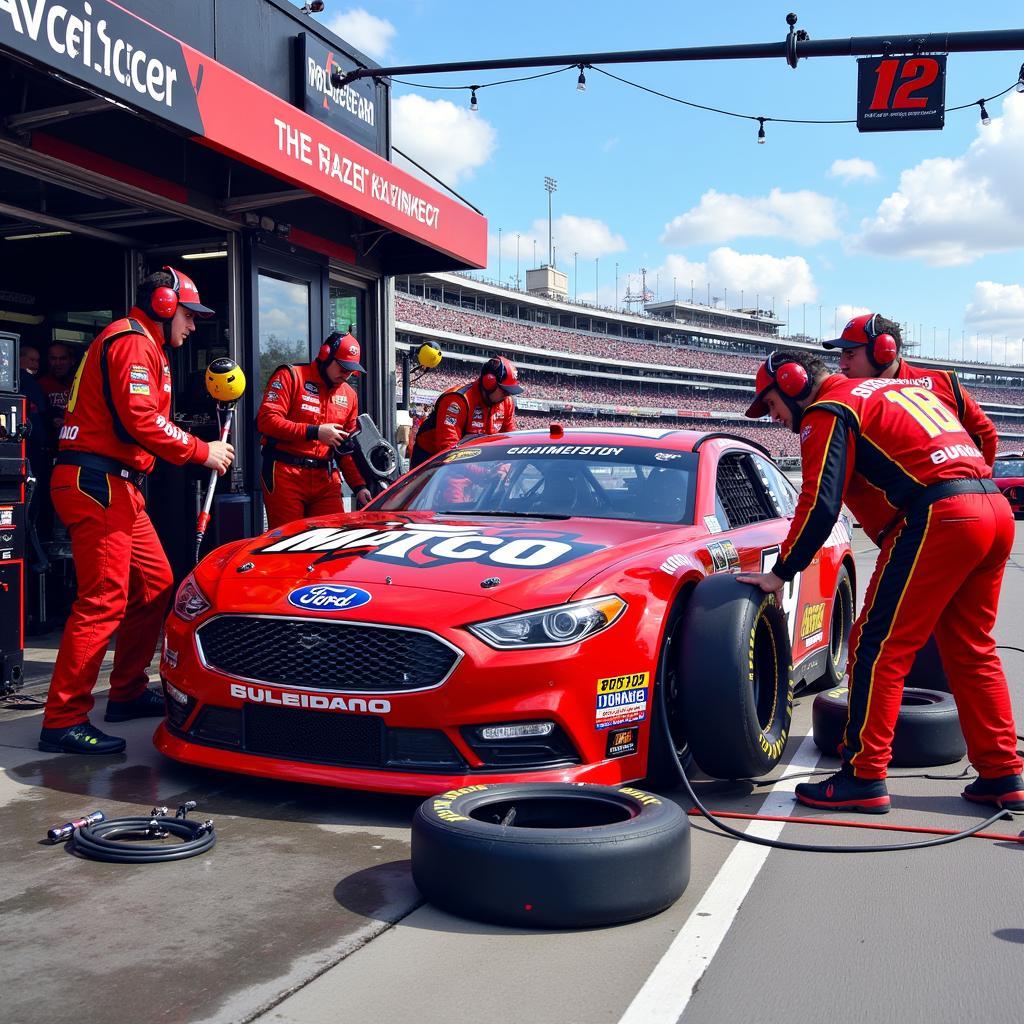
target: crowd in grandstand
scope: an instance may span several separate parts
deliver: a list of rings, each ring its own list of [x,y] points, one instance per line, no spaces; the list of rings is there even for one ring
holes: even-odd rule
[[[700,418],[698,414],[714,412],[733,413],[740,419],[749,401],[744,392],[681,386],[646,384],[630,379],[615,381],[558,372],[527,371],[524,375],[525,398],[583,406],[592,405],[674,410],[675,416],[643,417],[626,413],[591,415],[580,408],[573,411],[539,412],[521,408],[518,421],[524,426],[545,427],[555,418],[565,426],[668,426],[697,430],[726,429],[758,441],[776,456],[796,456],[799,452],[798,438],[789,432],[768,423],[751,424]],[[716,370],[752,377],[761,361],[758,357],[712,351],[689,343],[663,344],[601,335],[466,310],[452,305],[396,294],[396,318],[397,322],[507,344],[504,354],[518,360],[517,348],[524,347],[626,361],[634,364]],[[473,381],[480,365],[447,358],[442,366],[416,378],[416,388],[438,393]],[[966,385],[979,402],[1024,406],[1024,388]],[[991,413],[1001,433],[1024,435],[1024,419]],[[1002,438],[999,451],[1020,451],[1024,443],[1019,437]]]

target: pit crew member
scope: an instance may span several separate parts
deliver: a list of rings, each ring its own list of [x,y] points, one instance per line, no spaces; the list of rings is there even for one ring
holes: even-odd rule
[[[62,638],[45,707],[39,749],[51,752],[106,754],[123,752],[125,741],[102,732],[88,720],[99,669],[112,634],[119,630],[104,720],[114,722],[164,715],[164,698],[149,688],[146,670],[155,649],[173,582],[170,566],[147,513],[141,485],[159,457],[175,465],[197,463],[224,473],[233,459],[233,446],[220,441],[206,442],[181,430],[171,419],[171,372],[164,347],[179,348],[195,329],[195,316],[211,316],[191,278],[167,266],[141,282],[137,303],[125,318],[113,321],[91,343],[71,388],[50,488],[55,510],[69,531],[79,590]]]
[[[411,468],[418,466],[436,454],[454,448],[462,438],[469,435],[490,435],[516,430],[514,395],[521,393],[517,369],[511,361],[504,357],[495,357],[484,363],[477,379],[469,384],[442,394],[416,432],[411,459]]]
[[[896,378],[859,380],[829,374],[822,361],[805,353],[777,351],[757,370],[755,400],[745,414],[756,419],[767,414],[800,434],[804,479],[796,513],[776,565],[768,572],[738,577],[775,594],[810,562],[826,540],[845,500],[857,518],[867,486],[881,492],[897,513],[881,534],[881,551],[850,639],[849,717],[840,751],[842,769],[826,780],[796,786],[798,801],[818,808],[886,813],[890,804],[885,779],[904,681],[915,655],[934,629],[956,702],[971,761],[980,776],[963,790],[965,799],[1024,811],[1024,783],[1007,683],[992,638],[1003,571],[1014,539],[1014,520],[982,454],[958,419],[956,405],[917,383]]]
[[[257,416],[257,427],[262,434],[262,489],[270,529],[296,519],[344,512],[337,464],[352,491],[357,509],[369,502],[371,494],[351,455],[338,451],[355,428],[358,415],[358,398],[348,379],[362,370],[359,342],[349,333],[334,332],[326,338],[312,363],[278,367],[270,377]]]

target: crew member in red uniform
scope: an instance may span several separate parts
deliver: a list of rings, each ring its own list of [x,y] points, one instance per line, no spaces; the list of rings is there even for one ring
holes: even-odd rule
[[[902,335],[899,324],[874,313],[867,313],[851,319],[838,339],[822,343],[825,349],[840,349],[840,372],[851,378],[875,378],[929,381],[925,386],[939,394],[948,405],[951,400],[955,405],[960,421],[982,451],[988,466],[994,465],[998,440],[996,427],[963,386],[954,372],[915,366],[901,357]]]
[[[56,450],[59,432],[63,425],[65,413],[75,375],[75,358],[71,347],[63,343],[53,343],[46,352],[47,373],[39,378],[39,386],[47,397],[51,417],[49,442],[52,450]]]
[[[183,431],[173,422],[171,408],[171,370],[163,347],[179,348],[195,328],[194,317],[210,315],[191,279],[166,266],[140,284],[137,303],[127,317],[112,322],[94,339],[79,367],[70,394],[50,489],[55,509],[69,531],[79,590],[62,638],[46,703],[39,745],[44,751],[95,754],[119,753],[126,747],[123,739],[108,736],[88,722],[93,688],[112,633],[119,630],[104,720],[117,722],[164,715],[164,698],[149,688],[146,670],[154,652],[174,577],[148,515],[140,486],[158,457],[178,466],[192,461],[223,473],[233,460],[232,445],[218,441],[207,443]]]
[[[362,372],[359,343],[352,335],[336,331],[326,338],[315,359],[308,365],[280,366],[271,374],[257,417],[257,427],[263,436],[262,490],[270,529],[303,517],[341,513],[344,509],[337,466],[339,460],[343,477],[354,492],[355,507],[362,508],[372,496],[351,455],[338,455],[338,449],[356,428],[358,398],[348,381],[354,373]]]
[[[505,357],[497,357],[484,362],[478,380],[459,388],[442,394],[416,432],[410,466],[415,468],[436,454],[453,448],[466,435],[489,435],[516,430],[514,396],[522,391],[515,365]]]
[[[830,374],[820,360],[803,352],[775,352],[756,374],[756,397],[746,415],[757,418],[768,414],[801,435],[803,483],[796,514],[772,571],[738,577],[775,594],[814,558],[836,522],[844,499],[857,518],[877,522],[879,511],[871,503],[881,501],[897,512],[880,532],[881,551],[850,639],[849,717],[840,751],[843,768],[825,781],[797,785],[797,800],[814,807],[884,813],[890,808],[885,780],[905,677],[918,650],[934,630],[949,677],[971,761],[980,776],[963,791],[965,799],[1024,811],[1024,788],[1010,696],[992,635],[1003,571],[1014,539],[1014,518],[981,453],[956,416],[956,406],[916,381],[893,379],[857,380]]]

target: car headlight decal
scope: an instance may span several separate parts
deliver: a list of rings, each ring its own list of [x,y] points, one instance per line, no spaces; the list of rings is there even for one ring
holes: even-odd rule
[[[627,606],[625,601],[616,595],[606,595],[531,612],[512,615],[468,626],[468,630],[489,646],[498,649],[513,649],[564,646],[577,643],[605,629],[616,621]]]
[[[175,599],[173,609],[175,614],[184,621],[192,621],[210,608],[211,604],[195,580],[194,574],[190,573],[182,582],[178,589]]]

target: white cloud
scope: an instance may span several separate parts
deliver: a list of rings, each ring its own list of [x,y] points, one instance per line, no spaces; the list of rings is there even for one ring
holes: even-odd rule
[[[497,133],[490,123],[478,114],[445,100],[429,101],[417,95],[405,95],[392,102],[392,128],[393,144],[452,187],[461,180],[471,177],[475,170],[487,162],[496,148]],[[412,173],[418,173],[414,167],[408,167]]]
[[[971,329],[979,333],[996,334],[1018,339],[1024,335],[1024,286],[1017,284],[1002,284],[990,281],[980,281],[975,284],[973,295],[965,310],[964,321]]]
[[[565,214],[555,218],[552,224],[552,234],[557,253],[557,265],[563,270],[572,263],[572,253],[577,250],[580,257],[590,259],[625,250],[627,246],[621,235],[614,234],[606,223],[593,218]],[[545,247],[547,242],[547,220],[539,219],[533,222],[532,234],[544,239]]]
[[[886,256],[918,258],[932,265],[953,266],[969,263],[987,253],[1021,248],[1024,237],[1024,191],[1020,187],[1020,169],[1024,164],[1024,96],[1012,93],[1005,98],[1002,116],[993,118],[989,126],[978,126],[978,134],[965,153],[957,158],[930,158],[902,172],[898,190],[884,199],[873,216],[861,223],[862,234],[853,241],[854,248]]]
[[[878,178],[878,172],[874,162],[860,158],[850,158],[848,159],[838,159],[834,161],[828,171],[828,176],[841,178],[845,184],[858,180],[873,180]]]
[[[670,254],[659,271],[662,297],[671,297],[674,277],[678,297],[684,301],[690,298],[692,284],[694,300],[706,303],[709,285],[712,299],[716,296],[724,302],[727,296],[729,306],[770,308],[774,299],[776,312],[784,311],[786,301],[795,304],[816,301],[818,292],[809,263],[801,256],[778,257],[766,254],[742,254],[728,247],[720,247],[709,254],[706,262],[691,262],[680,256]],[[652,282],[654,274],[648,273],[648,284]]]
[[[695,244],[723,242],[743,236],[770,236],[786,238],[809,246],[840,235],[838,220],[840,208],[836,200],[809,190],[784,192],[775,187],[767,196],[751,197],[720,193],[712,188],[703,194],[698,205],[677,216],[666,225],[660,240],[663,244]]]
[[[376,17],[362,8],[355,8],[344,13],[335,15],[324,22],[328,27],[343,39],[376,60],[380,60],[387,55],[391,41],[396,32],[395,26],[387,20]]]

